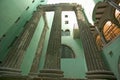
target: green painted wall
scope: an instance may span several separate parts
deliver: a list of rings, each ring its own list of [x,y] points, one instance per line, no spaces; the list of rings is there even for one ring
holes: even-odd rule
[[[20,1],[14,0],[9,0],[11,1],[5,0],[1,0],[0,3],[0,11],[1,9],[0,16],[0,40],[1,38],[0,44],[1,48],[0,46],[0,61],[2,61],[5,57],[7,53],[7,51],[8,51],[11,44],[11,42],[12,44],[16,36],[18,36],[21,32],[25,23],[27,22],[25,21],[28,21],[32,15],[33,11],[35,11],[37,6],[40,4],[46,4],[47,0],[46,0],[43,2],[40,1],[42,0],[36,0],[32,3],[33,0],[18,0]],[[15,23],[15,22],[18,18],[19,17],[21,18],[18,20],[19,21]],[[29,5],[29,9],[27,11],[26,9]],[[5,37],[2,36],[5,35]]]
[[[71,30],[70,31],[70,36],[62,36],[62,44],[69,46],[74,52],[76,57],[74,59],[72,58],[61,59],[61,70],[64,71],[64,77],[69,78],[85,78],[85,77],[87,70],[85,59],[84,52],[82,47],[81,40],[79,39],[74,39],[73,36],[73,29],[74,27],[78,27],[75,14],[73,11],[65,11],[63,12],[62,13],[62,30],[65,31],[67,29]],[[65,24],[65,21],[68,21],[68,24]],[[65,15],[69,15],[68,16],[66,19]]]
[[[42,31],[44,27],[44,20],[42,16],[41,18],[35,32],[31,41],[28,48],[27,48],[26,52],[24,56],[23,62],[21,66],[22,73],[23,75],[27,75],[29,73],[33,60],[34,59],[37,48],[40,38]]]
[[[120,54],[120,36],[118,37],[114,40],[110,42],[106,45],[104,46],[103,51],[104,54],[103,54],[108,63],[106,64],[109,64],[110,69],[114,72],[115,76],[117,76],[118,80],[120,79],[120,73],[118,71],[118,61]],[[111,50],[113,54],[110,55],[109,53],[111,52]]]
[[[80,39],[73,39],[73,37],[72,36],[66,37],[68,36],[64,37],[63,35],[62,40],[62,44],[64,44],[70,47],[71,47],[75,54],[75,58],[70,58],[72,59],[68,58],[69,59],[65,58],[67,59],[61,59],[61,68],[63,72],[64,70],[64,77],[71,78],[85,78],[85,74],[87,71],[87,69],[85,59],[84,53]]]

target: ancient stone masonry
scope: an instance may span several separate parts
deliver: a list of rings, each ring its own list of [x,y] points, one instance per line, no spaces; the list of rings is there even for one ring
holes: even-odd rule
[[[89,25],[83,13],[81,5],[75,4],[76,3],[71,4],[67,3],[62,3],[58,4],[44,5],[40,5],[37,7],[37,11],[34,12],[32,17],[27,24],[26,24],[22,34],[21,34],[10,49],[3,63],[0,65],[0,79],[4,77],[1,77],[7,75],[6,79],[7,77],[8,79],[8,74],[11,78],[12,80],[13,76],[17,76],[16,80],[23,77],[24,76],[20,76],[21,70],[20,71],[20,66],[22,62],[24,55],[29,45],[37,26],[42,15],[43,15],[45,23],[42,33],[41,33],[39,42],[37,46],[37,48],[29,74],[30,78],[30,80],[112,80],[116,80],[115,76],[114,75],[105,64],[98,49],[96,45],[96,41],[95,41],[91,32],[90,29]],[[84,51],[84,53],[86,60],[88,71],[86,74],[86,79],[71,79],[63,78],[63,71],[61,71],[60,63],[61,55],[60,51],[61,43],[61,12],[63,11],[75,11],[80,31],[80,39],[81,39]],[[47,30],[48,28],[47,22],[45,16],[45,11],[55,11],[52,25],[50,35],[47,49],[46,54],[46,56],[43,69],[38,73],[39,69],[39,65],[41,54],[43,47]],[[25,78],[23,79],[25,80],[29,80],[29,79]]]
[[[44,69],[40,71],[40,75],[38,76],[43,77],[49,77],[56,78],[63,77],[63,73],[60,69],[60,57],[61,59],[60,54],[61,39],[61,13],[62,9],[60,7],[56,7],[53,21],[52,28],[51,29],[49,41],[47,50],[45,64],[44,65]]]
[[[61,44],[61,9],[60,8],[56,8],[56,9],[53,22],[51,31],[50,36],[50,37],[47,50],[46,59],[44,68],[47,69],[60,69],[60,64],[57,63],[59,63],[58,59],[59,61],[59,57],[60,51],[59,51]]]
[[[43,14],[42,10],[38,10],[34,12],[32,17],[28,23],[26,24],[23,32],[15,42],[11,48],[10,49],[7,56],[6,57],[4,61],[0,67],[0,75],[14,75],[14,76],[18,74],[20,74],[21,70],[20,72],[20,68],[24,55],[24,54],[28,47],[33,35],[35,31],[41,16]]]
[[[116,79],[113,73],[108,69],[104,63],[98,50],[94,39],[92,33],[91,34],[90,29],[88,23],[86,23],[85,19],[84,21],[85,17],[84,19],[79,16],[81,14],[82,16],[81,12],[82,12],[80,8],[80,6],[76,6],[76,9],[75,10],[79,26],[80,30],[80,37],[82,41],[84,51],[87,65],[88,69],[88,72],[86,73],[87,75],[86,77],[89,79],[105,79],[114,80]]]
[[[51,4],[43,5],[39,5],[39,8],[41,8],[45,11],[55,11],[56,7],[61,7],[62,9],[62,11],[73,11],[73,7],[76,6],[76,3],[62,3],[58,4]]]
[[[33,61],[31,69],[29,75],[33,76],[37,76],[38,74],[39,68],[39,64],[42,51],[45,39],[46,34],[48,27],[46,20],[47,19],[43,19],[45,20],[45,24],[41,35],[40,40],[38,44],[38,47]],[[45,14],[44,16],[43,14],[44,18],[46,18]]]

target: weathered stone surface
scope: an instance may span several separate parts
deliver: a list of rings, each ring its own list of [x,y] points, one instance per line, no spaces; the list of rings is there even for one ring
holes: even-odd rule
[[[60,58],[61,58],[60,54],[61,40],[61,13],[62,9],[60,7],[56,7],[56,8],[53,21],[52,28],[51,29],[49,41],[47,50],[45,64],[44,65],[44,69],[40,71],[39,77],[40,76],[41,77],[45,77],[58,78],[63,77],[63,73],[60,69]]]
[[[82,41],[84,52],[86,60],[88,71],[86,74],[88,75],[86,77],[89,79],[109,79],[114,80],[116,79],[113,73],[108,69],[104,63],[104,62],[101,57],[101,56],[97,47],[93,36],[90,30],[90,28],[88,24],[85,20],[85,18],[79,16],[80,14],[82,15],[81,11],[82,13],[82,11],[78,5],[75,10],[78,22],[78,23],[80,30],[80,37]]]
[[[49,41],[47,50],[45,63],[44,68],[47,69],[60,69],[60,55],[59,57],[60,53],[60,49],[59,51],[61,44],[61,10],[62,12],[61,8],[57,7],[59,8],[56,8],[54,17],[51,31]]]
[[[45,26],[44,27],[39,41],[37,50],[33,61],[29,75],[33,76],[37,76],[38,71],[39,67],[39,64],[40,60],[43,47],[45,39],[46,34],[48,27],[47,26],[47,22],[45,22]],[[45,16],[43,17],[45,18]],[[44,19],[44,20],[45,20],[46,19]]]
[[[28,47],[33,35],[38,24],[40,18],[42,14],[42,10],[40,11],[38,10],[34,12],[32,17],[28,23],[26,24],[23,32],[18,38],[13,45],[9,51],[8,54],[3,62],[0,67],[1,71],[0,70],[0,75],[2,75],[2,76],[7,74],[8,75],[20,75],[20,66],[22,62],[24,54],[27,49],[27,47]]]

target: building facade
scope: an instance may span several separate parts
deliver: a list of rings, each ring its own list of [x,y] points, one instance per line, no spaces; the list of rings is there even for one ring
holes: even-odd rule
[[[95,1],[95,6],[93,12],[93,16],[92,16],[94,24],[89,23],[89,22],[83,7],[77,3],[69,3],[47,4],[47,0],[33,0],[25,2],[21,0],[19,3],[15,1],[10,2],[8,1],[1,1],[1,6],[2,12],[1,11],[0,37],[0,79],[3,80],[55,80],[98,80],[120,80],[120,49],[119,51],[120,43],[119,41],[120,37],[119,21],[120,16],[119,7],[119,0],[111,1]],[[16,5],[9,6],[8,3],[13,3]]]

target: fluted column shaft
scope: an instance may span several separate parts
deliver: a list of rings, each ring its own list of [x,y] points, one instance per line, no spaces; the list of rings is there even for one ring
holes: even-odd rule
[[[35,31],[41,16],[43,12],[41,11],[43,10],[38,10],[34,12],[32,17],[29,22],[25,25],[24,31],[22,33],[18,38],[10,49],[7,56],[6,57],[0,68],[2,72],[1,73],[2,75],[3,71],[7,70],[6,71],[6,73],[13,70],[13,69],[20,70],[20,68],[23,58],[24,54],[28,47],[33,35]]]
[[[44,69],[42,70],[40,70],[40,74],[39,77],[41,77],[45,78],[45,80],[52,78],[51,80],[55,78],[55,79],[59,80],[57,79],[63,77],[63,73],[60,69],[60,61],[61,57],[60,54],[61,40],[61,15],[62,9],[60,7],[56,7],[53,20],[52,26],[49,39],[48,46],[47,48],[46,57],[44,65]]]
[[[75,11],[77,18],[78,23],[80,30],[80,36],[83,46],[85,56],[88,69],[87,76],[87,77],[91,79],[115,79],[115,78],[112,72],[108,70],[108,69],[103,61],[101,56],[96,45],[95,41],[91,32],[88,24],[85,20],[84,15],[83,15],[81,6],[76,6]]]
[[[39,43],[38,42],[38,47],[34,58],[33,61],[31,69],[29,75],[37,75],[38,72],[40,59],[43,47],[45,39],[45,36],[48,28],[46,23],[45,25],[42,32]]]
[[[87,67],[89,68],[88,69],[89,71],[94,70],[106,70],[105,66],[101,58],[99,51],[97,49],[97,45],[96,47],[95,41],[92,35],[92,33],[91,33],[89,28],[86,24],[82,23],[80,23],[84,25],[81,26],[81,31],[80,29],[81,32],[80,33],[81,39],[83,43],[83,48],[87,48],[83,50],[87,52],[85,52],[86,58],[89,60],[87,62],[91,65]],[[97,65],[94,65],[95,64]]]
[[[61,8],[57,7],[59,8],[56,8],[54,15],[54,17],[52,27],[51,29],[49,41],[47,49],[46,58],[44,66],[45,69],[60,69],[60,53],[61,39]]]

